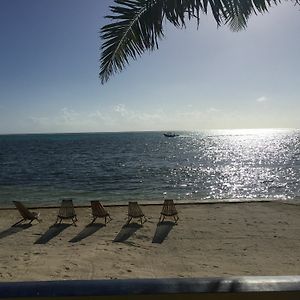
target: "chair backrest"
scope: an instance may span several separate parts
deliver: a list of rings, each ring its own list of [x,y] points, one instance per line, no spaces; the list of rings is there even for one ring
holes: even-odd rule
[[[145,216],[144,215],[144,214],[141,209],[137,202],[129,202],[128,207],[128,216],[136,218],[141,217]]]
[[[165,215],[176,215],[177,213],[177,211],[173,200],[171,199],[165,199],[164,202],[163,206],[162,211],[161,213]]]
[[[94,201],[91,201],[91,205],[92,213],[93,217],[105,217],[109,215],[108,213],[100,202],[101,201],[96,200],[92,200]]]
[[[17,201],[13,201],[13,202],[21,215],[24,219],[30,219],[34,218],[34,216],[21,202]]]
[[[71,218],[76,216],[75,210],[74,208],[72,199],[62,199],[61,206],[59,210],[58,216],[64,218]]]

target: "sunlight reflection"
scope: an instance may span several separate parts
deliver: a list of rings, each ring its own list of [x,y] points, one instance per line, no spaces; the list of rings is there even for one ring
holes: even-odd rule
[[[245,198],[289,198],[292,194],[290,188],[292,183],[297,181],[295,170],[289,167],[293,158],[294,153],[291,147],[290,130],[282,129],[240,129],[238,130],[219,130],[209,131],[208,138],[203,139],[203,134],[195,134],[195,138],[185,145],[185,154],[189,155],[190,159],[186,159],[184,164],[180,164],[179,169],[173,170],[172,175],[177,177],[177,186],[186,187],[193,187],[193,190],[202,191],[204,198],[208,199]],[[185,194],[192,197],[195,192]],[[192,185],[186,184],[186,182],[192,182]],[[294,142],[298,143],[297,137]]]

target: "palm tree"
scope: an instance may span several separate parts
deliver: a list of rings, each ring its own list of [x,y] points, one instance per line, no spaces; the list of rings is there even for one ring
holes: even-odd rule
[[[180,28],[185,27],[186,20],[196,19],[199,27],[200,14],[207,14],[210,10],[217,25],[228,24],[233,31],[235,31],[246,28],[248,19],[252,14],[265,13],[273,5],[279,4],[282,0],[114,0],[115,5],[110,7],[112,15],[106,16],[113,22],[102,27],[101,32],[101,36],[104,41],[102,45],[101,64],[99,77],[104,84],[114,74],[123,70],[125,66],[129,63],[129,58],[135,59],[147,50],[153,50],[158,49],[158,41],[164,37],[163,24],[167,21],[171,22],[174,26]],[[300,0],[289,0],[298,4]]]

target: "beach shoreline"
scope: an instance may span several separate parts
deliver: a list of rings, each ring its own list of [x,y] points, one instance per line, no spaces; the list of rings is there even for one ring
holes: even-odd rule
[[[300,205],[300,202],[298,198],[293,199],[273,198],[234,198],[230,199],[201,199],[185,200],[179,199],[174,201],[176,205],[191,205],[189,206],[198,205],[205,205],[226,204],[253,203],[267,203],[271,202],[295,205]],[[141,200],[137,199],[133,199],[126,201],[119,201],[115,202],[111,201],[107,201],[100,199],[87,199],[85,204],[78,204],[76,198],[65,198],[68,199],[72,199],[75,208],[90,208],[90,200],[98,200],[106,207],[127,207],[130,201],[134,201],[138,202],[140,206],[162,206],[164,199],[168,199],[170,198],[165,198],[161,200],[153,201]],[[60,201],[55,201],[56,204],[51,205],[47,204],[48,205],[33,204],[32,202],[22,201],[29,209],[59,209],[60,205]],[[2,206],[0,205],[0,211],[10,210],[14,210],[16,209],[13,203]]]
[[[157,224],[162,205],[140,205],[148,220],[142,227],[135,224],[126,227],[127,206],[107,206],[113,220],[105,226],[101,225],[102,220],[97,220],[94,226],[87,226],[91,220],[91,211],[89,207],[75,207],[79,222],[77,227],[72,225],[52,226],[56,219],[58,208],[40,208],[42,223],[33,222],[31,226],[24,226],[16,229],[9,227],[21,218],[15,209],[0,209],[0,281],[60,280],[65,279],[91,279],[187,277],[234,276],[265,275],[300,275],[300,240],[299,236],[300,220],[300,206],[279,202],[255,202],[202,203],[195,205],[183,203],[177,205],[179,216],[178,226],[168,221],[162,224]]]

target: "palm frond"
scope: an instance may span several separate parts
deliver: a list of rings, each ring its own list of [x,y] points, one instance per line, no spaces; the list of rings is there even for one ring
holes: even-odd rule
[[[226,8],[225,19],[224,23],[229,25],[230,29],[234,31],[238,31],[247,27],[247,23],[249,18],[252,14],[262,13],[266,13],[273,3],[275,5],[279,4],[282,0],[222,0],[227,3],[231,2],[230,9]]]
[[[162,24],[165,19],[172,23],[176,27],[185,26],[185,19],[186,15],[190,19],[196,17],[199,23],[200,10],[207,14],[208,2],[214,3],[215,2],[220,5],[211,5],[217,24],[221,23],[220,15],[219,11],[223,9],[220,0],[114,0],[115,5],[110,7],[112,14],[106,17],[111,20],[111,23],[102,27],[101,32],[101,36],[104,41],[101,48],[102,52],[100,63],[101,63],[99,75],[102,83],[106,82],[112,75],[122,70],[129,62],[129,58],[135,59],[147,50],[153,50],[158,48],[158,40],[164,37]]]
[[[106,17],[112,21],[111,23],[102,27],[101,32],[101,36],[104,41],[101,48],[102,52],[101,59],[100,73],[99,75],[102,83],[106,82],[112,75],[123,70],[129,62],[130,58],[135,60],[139,56],[147,50],[153,50],[158,48],[158,41],[164,37],[163,28],[164,21],[167,20],[176,27],[185,27],[185,20],[196,19],[199,27],[200,13],[208,14],[210,10],[218,26],[224,24],[228,24],[233,31],[237,31],[246,28],[249,17],[253,14],[263,13],[267,12],[271,5],[277,5],[282,0],[114,0],[115,5],[110,7],[112,14]],[[289,0],[298,5],[300,0]]]
[[[100,76],[102,83],[107,81],[112,74],[118,72],[124,68],[128,62],[129,57],[135,59],[148,49],[151,50],[158,47],[158,39],[163,38],[162,21],[162,12],[161,5],[163,1],[147,0],[115,0],[115,3],[119,6],[110,6],[111,10],[114,15],[106,16],[114,22],[101,28],[101,36],[105,41],[102,46],[101,69]]]

